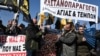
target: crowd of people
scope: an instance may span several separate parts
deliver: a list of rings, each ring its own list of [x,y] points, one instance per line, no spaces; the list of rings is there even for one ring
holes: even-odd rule
[[[100,53],[100,47],[96,48],[97,47],[93,48],[87,43],[87,39],[85,38],[84,33],[85,27],[83,25],[79,25],[78,30],[79,31],[76,31],[73,23],[71,20],[67,20],[66,25],[63,26],[62,30],[58,31],[60,30],[51,29],[50,25],[42,26],[43,25],[38,25],[37,23],[37,19],[34,18],[33,20],[32,18],[32,22],[34,23],[29,23],[27,27],[24,26],[26,25],[22,24],[18,25],[18,21],[14,19],[13,20],[9,20],[8,22],[8,25],[6,27],[2,24],[2,20],[0,20],[0,35],[6,34],[7,35],[15,35],[22,34],[26,35],[25,45],[26,51],[27,56],[95,56]],[[100,46],[99,44],[100,38],[100,31],[97,31],[96,35],[95,36],[97,39],[98,40],[96,44],[98,44],[95,46]],[[98,52],[95,51],[98,49]]]
[[[3,34],[8,35],[14,35],[21,34],[25,34],[25,32],[23,32],[25,28],[25,25],[23,24],[18,25],[18,21],[14,19],[10,20],[9,19],[7,26],[5,26],[2,24],[2,20],[0,20],[0,35],[5,35]]]

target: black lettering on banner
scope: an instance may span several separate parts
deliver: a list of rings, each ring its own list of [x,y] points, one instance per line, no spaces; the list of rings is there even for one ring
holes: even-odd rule
[[[61,15],[61,11],[59,9],[57,12],[57,15]]]
[[[77,12],[73,11],[73,17],[76,17],[76,13]]]
[[[59,0],[58,0],[56,6],[60,6]]]
[[[61,13],[58,9],[57,14],[57,15],[61,15]]]
[[[44,3],[45,5],[47,2],[47,0],[45,0]]]
[[[8,38],[4,35],[0,35],[0,44],[2,44],[6,43],[6,38]]]
[[[82,12],[78,12],[78,17],[84,17],[83,13]]]
[[[16,51],[21,51],[21,46],[13,46],[13,49],[11,50]]]
[[[25,44],[23,44],[23,51],[27,50],[25,48]]]
[[[96,15],[94,14],[81,12],[78,12],[78,17],[87,18],[96,19]]]
[[[11,50],[11,46],[2,46],[2,52],[10,52]]]
[[[65,15],[70,16],[71,16],[71,12],[73,11],[67,11],[66,9],[66,13],[63,15],[67,16]]]
[[[73,11],[68,10],[70,11],[66,10],[58,10],[57,13],[57,15],[69,16],[71,16],[71,12]]]

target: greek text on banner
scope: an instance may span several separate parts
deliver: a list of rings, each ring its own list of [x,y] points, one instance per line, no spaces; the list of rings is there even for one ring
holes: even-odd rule
[[[80,20],[91,21],[97,22],[98,16],[98,6],[90,4],[79,2],[75,1],[63,0],[41,0],[40,8],[40,12],[46,12],[50,13],[55,16],[57,17],[64,18],[68,18]]]
[[[26,56],[25,44],[25,40],[26,36],[24,35],[10,36],[4,35],[0,35],[0,56]]]

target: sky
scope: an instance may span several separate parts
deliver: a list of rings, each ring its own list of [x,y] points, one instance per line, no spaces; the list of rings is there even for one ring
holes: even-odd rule
[[[30,13],[32,18],[35,18],[37,12],[38,14],[40,10],[40,0],[31,0],[29,1],[30,3]],[[13,18],[13,12],[9,11],[0,10],[0,18],[3,22],[3,23],[6,27],[8,20],[9,20]],[[79,2],[87,3],[97,5],[99,8],[99,13],[98,11],[99,15],[98,13],[99,17],[100,17],[100,0],[79,0]],[[21,23],[25,23],[23,24],[27,25],[27,23],[23,21],[23,18],[21,14],[20,13],[19,20],[19,24]],[[100,28],[99,26],[98,28]]]

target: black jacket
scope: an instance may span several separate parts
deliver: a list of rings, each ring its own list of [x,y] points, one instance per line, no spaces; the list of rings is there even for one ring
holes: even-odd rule
[[[17,26],[15,26],[11,28],[11,26],[9,26],[6,28],[6,33],[7,35],[17,35],[17,34],[20,34],[21,30]],[[10,28],[11,28],[11,29]]]
[[[27,28],[26,29],[26,34],[25,47],[27,49],[31,49],[36,50],[40,47],[38,47],[39,42],[38,44],[41,34],[41,33],[38,26],[36,25],[29,24]]]

